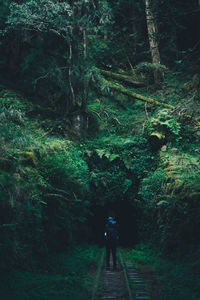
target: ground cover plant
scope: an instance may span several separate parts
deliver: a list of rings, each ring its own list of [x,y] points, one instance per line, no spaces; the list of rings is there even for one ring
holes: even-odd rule
[[[200,291],[199,270],[200,265],[198,257],[199,257],[199,252],[192,251],[191,254],[186,257],[177,260],[176,256],[172,254],[171,257],[166,258],[162,256],[158,249],[154,248],[151,245],[139,244],[136,249],[127,251],[126,255],[141,273],[146,283],[151,295],[152,299],[159,300],[165,299],[169,300],[180,299],[186,299],[190,298],[194,300],[198,300]]]
[[[96,276],[96,271],[102,250],[95,246],[90,246],[85,244],[74,247],[56,255],[50,255],[45,258],[39,267],[34,270],[27,270],[26,266],[23,268],[17,270],[13,270],[2,279],[1,284],[1,295],[2,299],[22,299],[27,300],[32,299],[36,300],[55,299],[88,299],[91,297],[92,291]]]

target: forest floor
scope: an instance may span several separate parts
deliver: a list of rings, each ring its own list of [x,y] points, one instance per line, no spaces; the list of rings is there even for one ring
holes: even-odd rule
[[[23,267],[10,271],[10,274],[1,274],[0,291],[2,300],[62,300],[66,299],[71,300],[86,300],[90,299],[95,282],[97,272],[97,268],[103,250],[95,246],[83,245],[85,246],[78,246],[61,254],[54,254],[47,257],[40,266],[28,268],[24,265]],[[200,282],[199,275],[200,265],[198,255],[185,261],[162,258],[152,250],[143,245],[135,249],[122,249],[125,254],[125,259],[132,264],[131,268],[135,268],[137,274],[146,285],[146,289],[151,300],[199,300],[200,290]],[[102,276],[98,290],[98,299],[106,299],[111,296],[115,299],[128,299],[126,289],[122,267],[119,263],[116,271],[106,270],[104,265]]]
[[[138,246],[138,249],[131,249],[126,251],[126,256],[132,263],[137,269],[140,272],[141,276],[146,283],[152,300],[198,300],[200,299],[200,281],[199,277],[200,271],[200,266],[199,255],[198,253],[190,255],[181,259],[171,257],[165,258],[159,254],[159,250],[155,248],[154,250],[143,244],[143,245]]]
[[[7,275],[3,274],[1,275],[0,290],[0,299],[3,300],[56,300],[88,300],[91,295],[97,268],[99,258],[102,250],[95,246],[82,245],[84,246],[78,246],[65,252],[65,253],[49,255],[41,264],[41,266],[36,266],[29,270],[25,265],[20,268],[12,270]]]

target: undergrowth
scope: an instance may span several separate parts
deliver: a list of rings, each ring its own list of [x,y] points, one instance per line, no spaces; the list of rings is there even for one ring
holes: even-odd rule
[[[84,244],[86,245],[80,245],[68,250],[64,253],[51,255],[47,256],[42,263],[41,267],[34,271],[30,271],[21,269],[11,271],[7,276],[3,275],[0,285],[1,295],[1,299],[6,300],[52,300],[88,300],[91,296],[97,268],[101,253],[101,249],[95,246],[91,246]]]
[[[145,279],[147,273],[151,273],[152,279],[154,275],[155,277],[156,286],[154,286],[154,290],[156,290],[153,295],[155,300],[189,300],[187,299],[195,300],[199,300],[200,288],[200,282],[199,275],[200,267],[199,250],[194,250],[188,255],[178,259],[176,256],[171,255],[171,257],[163,257],[161,254],[159,249],[154,247],[151,245],[140,244],[134,249],[127,251],[126,255],[137,268],[142,272],[144,279]]]

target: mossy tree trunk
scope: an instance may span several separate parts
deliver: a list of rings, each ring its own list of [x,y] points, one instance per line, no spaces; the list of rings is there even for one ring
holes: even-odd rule
[[[102,79],[102,83],[114,90],[119,91],[119,92],[128,96],[130,96],[136,99],[149,103],[154,104],[156,105],[165,107],[169,109],[174,109],[176,108],[166,103],[161,102],[156,99],[142,95],[131,90],[127,89],[120,85],[119,84],[108,81],[106,79]]]
[[[84,74],[83,83],[82,100],[81,109],[84,113],[85,112],[87,104],[87,88],[88,90],[87,81],[87,74]],[[87,58],[87,43],[86,28],[84,28],[83,31],[83,58],[85,70],[87,70],[86,66]]]
[[[151,55],[152,59],[152,63],[159,64],[160,64],[160,56],[157,38],[157,31],[155,19],[152,7],[152,1],[148,0],[145,0],[146,8],[146,18],[148,35],[150,48]],[[163,79],[163,75],[162,71],[157,68],[155,68],[154,71],[154,82],[157,87],[159,87],[161,82]]]
[[[125,88],[121,85],[120,84],[111,82],[105,79],[101,79],[102,84],[125,95],[129,96],[144,102],[153,104],[155,105],[164,107],[168,109],[175,110],[176,108],[176,107],[166,103],[160,101],[154,98],[142,95],[126,88]],[[196,117],[188,114],[184,114],[184,118],[185,117],[192,120],[194,123],[195,124],[199,124],[200,120],[200,117]]]
[[[136,19],[137,15],[137,13],[136,9],[137,11],[136,7],[135,2],[134,0],[132,11],[132,24],[133,34],[134,50],[134,55],[138,54],[137,53],[138,37],[138,28]]]
[[[108,77],[110,77],[114,79],[119,80],[132,85],[135,87],[140,87],[144,85],[143,83],[132,79],[132,77],[124,74],[119,74],[114,72],[108,71],[101,69],[99,69],[102,74]]]

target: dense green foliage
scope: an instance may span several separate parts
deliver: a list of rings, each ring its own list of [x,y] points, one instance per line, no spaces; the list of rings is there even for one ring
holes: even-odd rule
[[[47,252],[49,242],[52,247],[59,247],[60,243],[66,245],[70,243],[73,235],[84,221],[88,211],[88,203],[86,197],[89,181],[88,167],[83,158],[83,151],[71,141],[58,137],[57,138],[47,137],[45,130],[38,126],[39,119],[34,119],[30,120],[25,114],[30,114],[33,107],[20,98],[20,96],[2,89],[1,118],[1,171],[1,185],[0,189],[2,210],[1,208],[1,229],[3,233],[1,240],[2,264],[7,264],[7,260],[10,261],[11,251],[16,259],[27,259],[31,253],[39,254]],[[78,235],[84,234],[84,228],[82,232],[78,229]],[[17,236],[13,236],[13,232],[17,232]],[[28,231],[23,231],[25,226]],[[5,261],[5,254],[7,258]]]
[[[150,3],[156,29],[155,38],[158,42],[161,64],[152,63],[144,1],[139,0],[97,1],[79,0],[75,1],[39,0],[12,1],[0,0],[0,133],[0,261],[3,271],[15,270],[20,278],[19,266],[24,262],[27,267],[26,273],[39,268],[39,263],[44,257],[68,250],[76,243],[91,241],[101,242],[104,219],[110,213],[117,215],[121,229],[121,242],[131,246],[140,241],[149,241],[165,255],[173,254],[180,259],[198,251],[200,227],[199,215],[200,175],[199,141],[200,137],[200,67],[199,52],[200,48],[198,31],[200,7],[196,0],[185,3],[179,0],[154,1]],[[94,251],[88,256],[83,248],[80,256],[75,254],[73,265],[69,263],[69,251],[63,259],[66,263],[63,275],[76,269],[75,263],[86,255],[85,270],[94,259]],[[185,264],[177,264],[177,278],[184,267],[183,274],[189,274],[193,268],[192,263]],[[154,70],[160,70],[163,79],[158,88],[154,83]],[[174,298],[183,299],[177,288],[182,281],[179,279]],[[40,276],[32,279],[29,273],[31,290]],[[39,299],[39,295],[24,296],[19,299]],[[172,298],[172,292],[166,289],[166,293]],[[190,298],[196,300],[196,290]],[[199,260],[194,267],[199,269]],[[166,267],[166,282],[169,274]],[[131,235],[125,234],[133,228]],[[18,280],[19,291],[22,281]],[[71,299],[78,296],[70,295]],[[51,267],[56,269],[56,263]]]
[[[128,259],[130,259],[134,266],[139,269],[148,283],[149,274],[151,274],[152,283],[149,282],[147,289],[153,299],[158,300],[164,300],[162,299],[171,300],[185,300],[189,298],[195,300],[199,299],[200,285],[198,274],[199,270],[199,251],[193,252],[191,253],[183,259],[179,260],[174,256],[171,259],[163,258],[158,250],[153,248],[148,245],[140,244],[137,249],[133,250],[127,251],[126,255]]]
[[[62,300],[67,299],[85,300],[89,298],[92,292],[95,276],[94,276],[97,263],[100,257],[101,252],[99,248],[86,245],[81,245],[62,253],[55,255],[47,256],[40,267],[32,271],[20,269],[16,271],[12,271],[8,276],[4,276],[0,284],[1,290],[1,296],[3,300],[16,299],[31,299],[35,300],[58,299]]]

